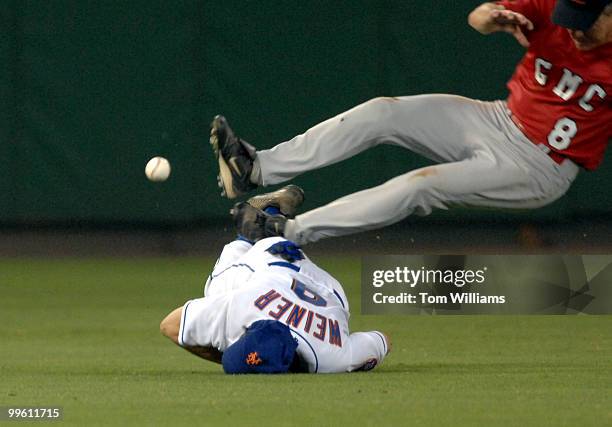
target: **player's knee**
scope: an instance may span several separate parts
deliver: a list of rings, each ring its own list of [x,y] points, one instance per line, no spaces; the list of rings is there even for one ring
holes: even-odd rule
[[[440,181],[433,176],[429,175],[418,175],[419,171],[415,171],[397,178],[405,180],[402,184],[404,198],[403,201],[404,207],[411,213],[418,215],[428,215],[435,208],[444,208],[447,202],[446,190],[440,186]]]
[[[375,124],[379,123],[384,125],[384,119],[390,117],[394,106],[397,102],[397,98],[387,97],[377,97],[371,99],[364,104],[367,108],[371,118],[374,123]]]
[[[383,110],[387,110],[391,108],[396,103],[398,99],[394,97],[387,97],[381,96],[383,97],[376,97],[371,99],[366,103],[375,108],[377,108]]]
[[[371,99],[370,102],[379,103],[386,103],[398,101],[396,97],[392,97],[380,96],[381,97],[376,97]]]
[[[419,175],[419,171],[415,171],[415,173],[408,174],[408,184],[410,187],[411,191],[414,195],[419,196],[425,195],[435,190],[434,180],[428,175]]]

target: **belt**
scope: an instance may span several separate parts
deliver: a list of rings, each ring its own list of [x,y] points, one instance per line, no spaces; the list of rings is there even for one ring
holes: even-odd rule
[[[541,143],[537,143],[533,142],[530,138],[527,138],[530,142],[537,146],[537,147],[551,158],[554,162],[561,165],[564,161],[569,160],[569,158],[551,149],[548,145]],[[518,128],[523,132],[524,127],[520,121],[510,112],[509,114],[511,119]]]

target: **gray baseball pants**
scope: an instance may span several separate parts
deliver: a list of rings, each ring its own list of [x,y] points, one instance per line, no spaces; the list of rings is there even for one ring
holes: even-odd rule
[[[537,208],[548,204],[564,195],[580,169],[569,159],[558,165],[544,151],[545,147],[531,143],[514,123],[504,101],[484,102],[457,96],[435,94],[393,98],[375,98],[319,124],[300,135],[271,149],[258,152],[255,165],[261,185],[269,185],[284,182],[302,173],[338,162],[379,144],[391,144],[403,147],[434,161],[437,165],[414,170],[394,178],[381,185],[348,195],[326,205],[299,215],[286,223],[285,237],[301,244],[313,242],[325,237],[338,236],[379,228],[397,222],[412,214],[427,215],[435,208],[447,209],[452,206],[463,206],[509,208]]]

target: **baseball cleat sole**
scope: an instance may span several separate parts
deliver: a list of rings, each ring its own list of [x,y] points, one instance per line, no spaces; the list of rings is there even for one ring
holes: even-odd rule
[[[217,159],[219,168],[218,183],[219,187],[223,189],[221,195],[230,199],[238,198],[238,194],[234,191],[232,173],[228,165],[220,152],[219,142],[217,132],[218,121],[216,117],[212,125],[210,135],[210,143]]]
[[[243,140],[237,137],[229,126],[225,117],[218,115],[212,120],[209,141],[219,165],[218,183],[223,190],[222,196],[233,199],[247,192],[256,187],[256,185],[250,182],[250,174],[252,170],[253,160],[256,152],[255,148]]]

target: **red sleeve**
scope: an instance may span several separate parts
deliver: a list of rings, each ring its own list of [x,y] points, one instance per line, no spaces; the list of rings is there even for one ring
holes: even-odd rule
[[[554,4],[554,1],[548,0],[503,0],[495,2],[507,9],[521,14],[528,18],[533,23],[535,27],[539,27],[543,23],[550,22],[550,16],[552,8],[550,3]]]

